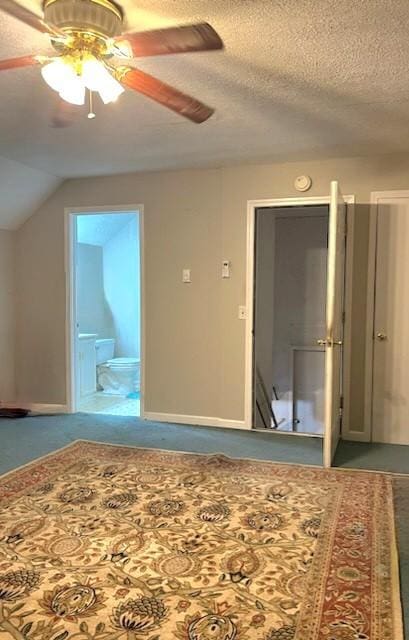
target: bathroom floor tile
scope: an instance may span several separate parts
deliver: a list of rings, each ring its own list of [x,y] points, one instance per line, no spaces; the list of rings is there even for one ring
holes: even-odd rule
[[[135,399],[119,396],[105,394],[102,392],[97,392],[91,396],[84,398],[80,403],[78,409],[79,411],[87,413],[103,414],[127,416],[140,416],[140,398]]]

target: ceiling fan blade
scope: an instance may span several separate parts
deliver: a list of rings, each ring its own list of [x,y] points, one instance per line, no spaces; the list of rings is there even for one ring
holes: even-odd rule
[[[208,119],[214,112],[214,110],[195,99],[181,92],[167,84],[137,69],[123,68],[117,69],[117,76],[120,82],[125,86],[139,92],[166,107],[196,123],[201,123]]]
[[[130,47],[133,57],[148,56],[152,56],[222,49],[224,44],[221,39],[214,29],[208,23],[200,23],[198,24],[174,27],[140,32],[130,32],[117,37],[116,40],[120,45],[121,42]]]
[[[40,64],[40,59],[36,56],[23,56],[19,57],[2,60],[0,60],[0,71],[18,68],[30,66]]]
[[[31,27],[43,33],[53,35],[64,36],[64,33],[57,28],[50,25],[46,24],[44,20],[26,8],[22,6],[13,0],[0,0],[0,10],[12,16]]]

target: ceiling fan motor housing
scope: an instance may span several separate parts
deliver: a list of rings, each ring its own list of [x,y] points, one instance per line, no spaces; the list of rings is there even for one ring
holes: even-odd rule
[[[84,32],[104,37],[113,37],[119,34],[122,29],[123,16],[121,8],[110,0],[45,0],[43,7],[44,11],[44,18],[47,23],[57,26],[61,30],[69,32]]]

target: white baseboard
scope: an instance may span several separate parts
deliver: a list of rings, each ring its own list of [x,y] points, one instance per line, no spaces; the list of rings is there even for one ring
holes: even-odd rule
[[[161,422],[180,424],[186,424],[198,426],[205,426],[249,430],[244,421],[225,419],[213,417],[189,415],[177,414],[160,413],[145,411],[143,417],[144,419],[152,421]]]
[[[63,404],[53,404],[22,402],[15,402],[7,406],[23,408],[29,410],[30,412],[44,414],[53,414],[68,413],[68,409],[67,405]]]
[[[11,400],[7,401],[0,401],[0,408],[14,408],[18,406],[15,400]]]

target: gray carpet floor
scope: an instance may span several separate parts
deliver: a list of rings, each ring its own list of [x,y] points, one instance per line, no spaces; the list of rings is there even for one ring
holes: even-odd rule
[[[39,416],[16,420],[0,419],[0,474],[15,468],[78,439],[83,439],[120,444],[204,453],[220,452],[233,457],[241,457],[317,465],[322,464],[322,440],[317,438],[296,437],[289,435],[240,431],[236,430],[149,422],[130,417],[81,414],[70,415]],[[409,474],[409,448],[405,446],[340,442],[335,459],[335,465],[350,468],[371,469]],[[402,593],[402,600],[405,622],[405,638],[409,640],[409,475],[396,477],[394,482]]]

